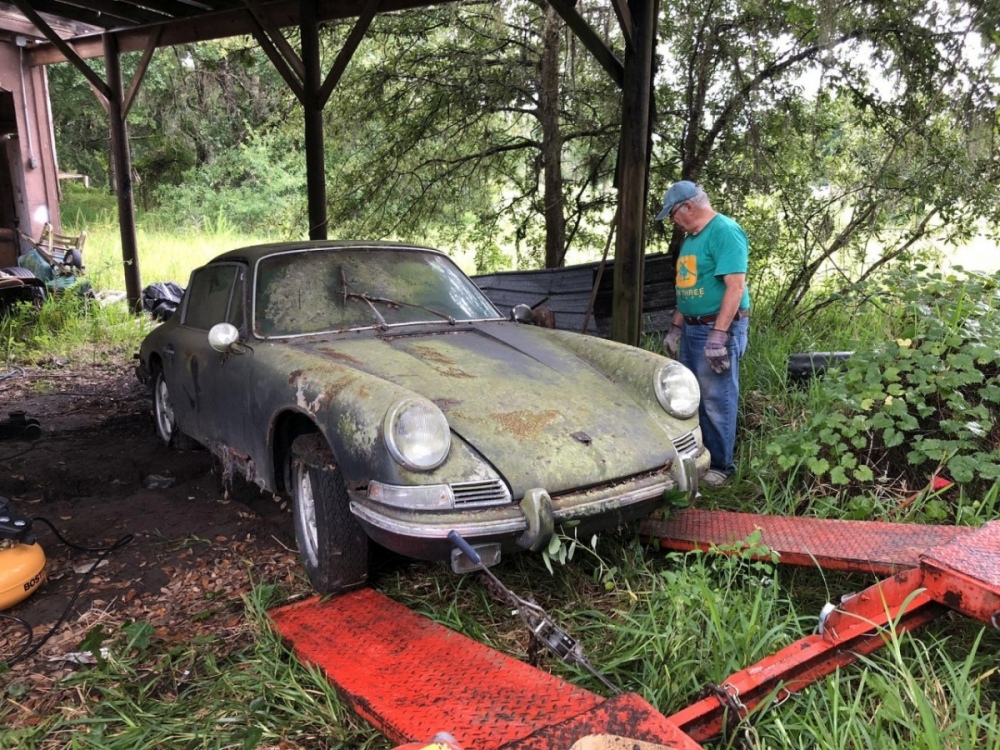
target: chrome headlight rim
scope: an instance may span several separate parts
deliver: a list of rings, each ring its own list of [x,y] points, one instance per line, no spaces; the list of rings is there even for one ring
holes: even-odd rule
[[[424,472],[431,471],[442,465],[447,458],[451,448],[451,432],[446,418],[439,408],[428,399],[417,397],[407,397],[397,401],[388,409],[383,421],[383,437],[389,453],[396,462],[408,470]],[[400,445],[397,428],[409,409],[426,409],[426,416],[434,423],[432,427],[439,433],[435,436],[441,440],[441,445],[422,461],[412,455],[408,455],[405,445]]]
[[[689,419],[697,415],[700,401],[700,388],[696,378],[692,372],[682,364],[674,360],[666,362],[657,369],[654,375],[654,391],[658,402],[665,411],[672,416],[679,419]],[[693,391],[693,398],[683,399],[692,405],[684,409],[679,403],[676,392],[676,386],[689,389],[689,395]],[[674,381],[675,387],[665,388],[665,384]]]

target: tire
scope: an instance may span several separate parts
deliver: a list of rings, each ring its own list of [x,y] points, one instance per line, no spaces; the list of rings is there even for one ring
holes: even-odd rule
[[[295,534],[302,562],[313,587],[322,594],[338,594],[365,585],[369,570],[369,539],[350,511],[348,494],[342,473],[336,465],[333,455],[321,435],[311,434],[297,437],[291,445],[289,473]]]
[[[787,359],[787,371],[789,381],[795,383],[803,383],[814,377],[821,377],[828,371],[841,365],[849,359],[853,352],[844,351],[836,352],[813,352],[790,354]]]
[[[166,446],[182,450],[197,450],[202,446],[180,430],[177,426],[169,390],[162,372],[158,371],[154,380],[153,389],[154,423],[157,434]]]
[[[25,268],[16,266],[10,267],[0,268],[3,274],[14,277],[25,278],[35,278],[35,275],[29,270]]]

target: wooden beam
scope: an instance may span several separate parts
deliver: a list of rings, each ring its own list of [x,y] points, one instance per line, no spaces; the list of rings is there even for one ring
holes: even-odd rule
[[[13,0],[16,6],[53,45],[61,51],[65,59],[71,62],[84,76],[92,86],[106,98],[110,98],[110,90],[106,82],[102,80],[86,64],[73,48],[59,37],[43,18],[29,6],[26,0]]]
[[[263,34],[265,33],[284,59],[288,66],[294,73],[300,82],[305,80],[305,68],[301,58],[288,42],[280,30],[265,13],[261,11],[259,3],[254,0],[248,0],[248,6],[251,12],[253,20]]]
[[[250,10],[244,9],[230,10],[165,23],[161,46],[170,46],[244,35],[254,35],[254,21]],[[360,17],[369,0],[320,0],[314,3],[317,22]],[[285,28],[299,25],[299,0],[287,0],[284,2],[270,3],[260,8],[267,21],[265,27]],[[149,28],[139,27],[134,29],[123,29],[115,32],[119,38],[120,52],[142,51]],[[64,62],[68,59],[62,49],[43,44],[28,55],[29,64],[33,66]],[[104,53],[99,33],[73,38],[73,47],[81,58],[99,57]],[[384,0],[381,13],[441,4],[441,0]],[[444,2],[455,2],[459,0],[444,0]]]
[[[555,9],[596,60],[608,73],[621,89],[625,77],[623,64],[588,23],[576,10],[568,0],[548,0],[549,4]]]
[[[650,139],[650,110],[653,58],[656,36],[657,0],[629,0],[636,30],[635,45],[625,53],[625,74],[622,98],[622,126],[617,179],[619,195],[618,234],[616,243],[612,323],[612,339],[637,347],[642,330],[643,287],[647,201],[648,162]]]
[[[300,30],[302,43],[302,57],[305,68],[303,106],[304,114],[309,230],[309,238],[315,240],[327,239],[328,228],[326,196],[324,141],[322,114],[319,99],[321,68],[318,23],[313,0],[301,0]]]
[[[286,59],[275,46],[267,33],[262,27],[258,26],[253,35],[280,75],[301,104],[304,104],[304,92],[302,78],[297,78],[294,72]]]
[[[61,3],[48,2],[44,0],[32,0],[32,7],[36,12],[44,13],[51,18],[65,18],[84,26],[103,31],[122,24],[124,20],[111,17],[103,17],[100,13],[77,7],[69,7]],[[19,0],[11,0],[17,6]]]
[[[634,47],[635,28],[631,13],[627,4],[626,0],[609,0],[618,19],[623,35],[627,47]]]
[[[122,73],[116,35],[104,34],[105,48],[104,57],[110,95],[108,99],[111,142],[115,177],[127,301],[135,312],[141,310],[141,286],[134,209],[131,156],[124,114],[122,107],[123,96]]]
[[[86,0],[86,2],[64,2],[60,0],[31,0],[35,10],[55,17],[68,18],[80,22],[111,29],[126,24],[130,25],[155,23],[172,20],[172,14],[163,11],[159,3],[146,3],[144,7],[134,3],[115,0]]]
[[[128,92],[125,96],[122,109],[123,111],[122,117],[126,119],[133,103],[135,97],[147,70],[153,55],[158,46],[159,40],[162,34],[162,26],[153,31],[149,39],[139,65],[132,78]]]
[[[354,54],[364,37],[374,18],[381,8],[383,0],[369,0],[354,26],[319,91],[318,98],[318,105],[320,109],[324,107]]]

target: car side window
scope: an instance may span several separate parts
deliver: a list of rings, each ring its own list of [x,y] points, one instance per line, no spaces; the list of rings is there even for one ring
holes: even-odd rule
[[[227,322],[230,300],[238,267],[233,264],[209,265],[194,272],[191,280],[188,299],[186,303],[183,324],[195,328],[207,330],[217,323]]]
[[[239,266],[236,272],[228,315],[225,321],[233,325],[243,333],[246,331],[245,310],[246,288],[246,267]]]

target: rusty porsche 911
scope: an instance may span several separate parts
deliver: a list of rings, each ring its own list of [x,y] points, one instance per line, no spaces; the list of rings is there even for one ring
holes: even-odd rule
[[[311,582],[319,592],[341,592],[366,581],[370,540],[411,558],[449,560],[456,573],[473,568],[471,560],[447,539],[453,529],[468,541],[487,565],[497,563],[502,552],[542,549],[562,526],[589,533],[645,516],[663,502],[664,492],[680,490],[693,495],[709,461],[698,425],[699,389],[693,376],[683,365],[650,352],[584,335],[526,325],[503,316],[447,256],[433,249],[388,243],[304,242],[249,247],[225,253],[193,272],[178,313],[150,333],[141,346],[138,376],[152,387],[156,431],[167,445],[202,444],[265,490],[291,497],[297,543]]]

